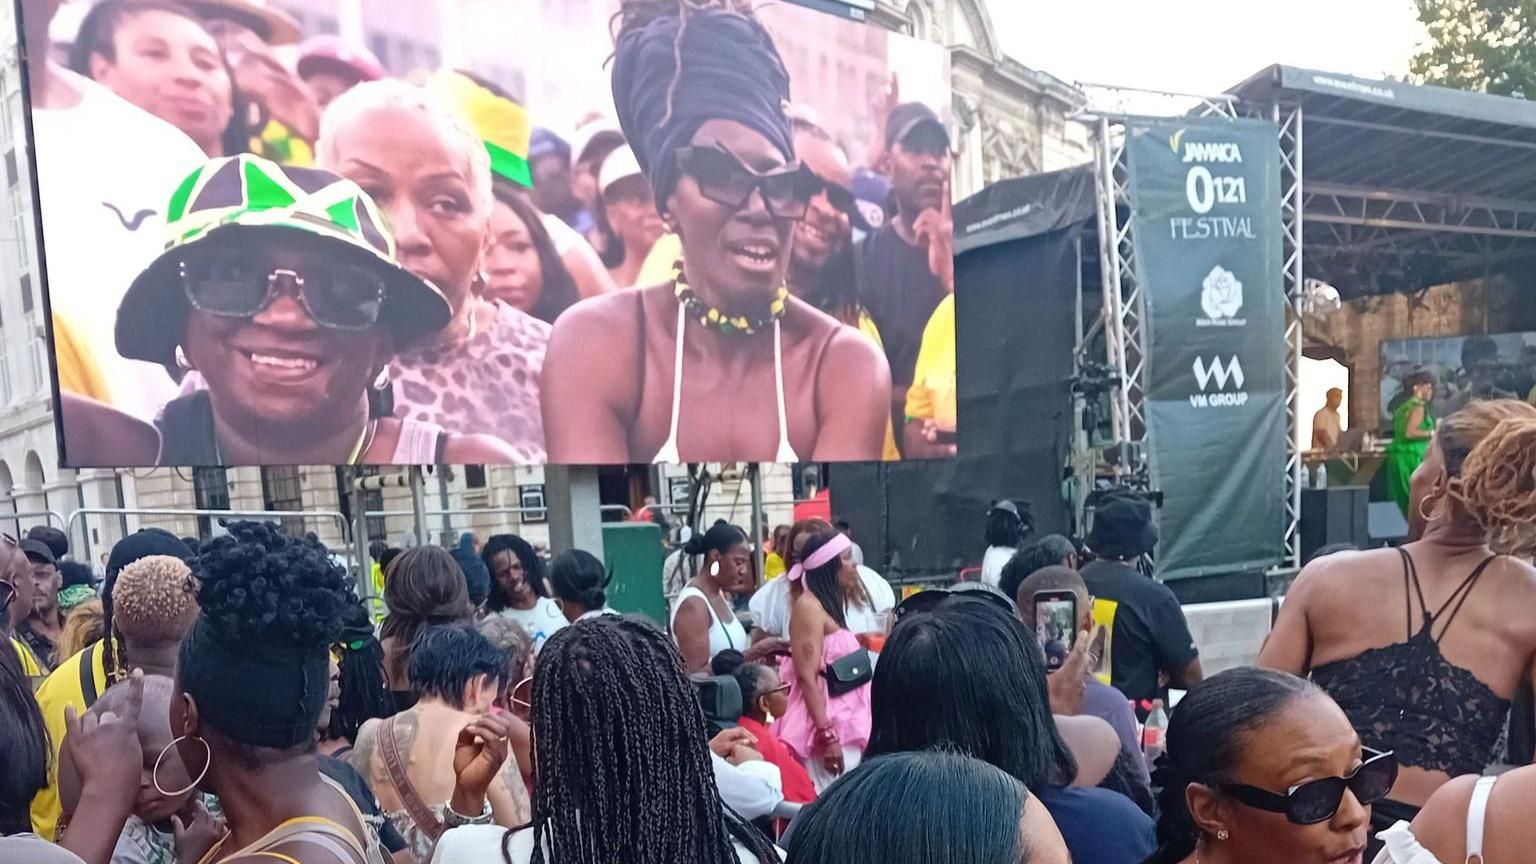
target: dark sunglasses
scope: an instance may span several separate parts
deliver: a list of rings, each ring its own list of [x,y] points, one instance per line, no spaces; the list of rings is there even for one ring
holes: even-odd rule
[[[820,191],[825,193],[831,206],[842,213],[851,217],[857,212],[857,204],[855,196],[850,190],[843,186],[815,175],[817,181],[820,185]]]
[[[822,188],[822,181],[804,165],[796,164],[764,173],[752,171],[733,155],[719,148],[696,146],[680,147],[675,154],[679,170],[694,178],[704,198],[733,209],[744,207],[754,191],[760,191],[769,213],[780,219],[799,220],[803,218],[809,202]]]
[[[1348,777],[1328,777],[1293,786],[1284,795],[1256,787],[1240,784],[1215,784],[1223,793],[1243,804],[1263,811],[1284,814],[1291,823],[1299,825],[1318,824],[1332,819],[1341,805],[1344,792],[1350,790],[1361,805],[1369,805],[1386,797],[1395,783],[1398,773],[1398,763],[1393,753],[1363,748],[1363,754],[1367,757]]]
[[[377,324],[387,292],[384,282],[377,274],[356,265],[339,262],[320,262],[306,266],[303,272],[271,267],[265,257],[236,247],[189,253],[179,267],[187,299],[194,309],[217,317],[249,319],[270,306],[279,295],[295,296],[311,318],[322,327],[340,330],[365,330]]]

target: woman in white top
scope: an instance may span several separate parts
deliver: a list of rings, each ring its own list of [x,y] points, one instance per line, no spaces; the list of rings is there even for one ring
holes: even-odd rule
[[[1013,558],[1029,529],[1015,504],[1007,499],[995,503],[988,512],[984,537],[988,545],[983,562],[981,577],[983,583],[994,588],[998,587],[1004,566]]]
[[[708,671],[711,659],[719,652],[730,649],[745,651],[748,645],[747,634],[731,606],[729,595],[749,584],[751,551],[746,535],[738,529],[720,520],[704,534],[695,536],[685,548],[685,555],[702,557],[701,569],[680,593],[672,605],[670,625],[687,672],[704,673]]]
[[[552,638],[540,658],[534,682],[532,708],[538,776],[534,788],[532,825],[514,832],[486,826],[456,828],[441,835],[432,864],[616,864],[779,864],[781,854],[764,838],[721,804],[703,716],[676,652],[665,636],[648,622],[609,615],[576,622]],[[478,801],[462,803],[470,811]]]
[[[583,550],[576,549],[562,553],[551,562],[547,579],[549,592],[566,620],[571,623],[595,616],[619,613],[608,607],[606,590],[613,576],[595,556]]]
[[[1496,777],[1465,776],[1447,783],[1436,791],[1411,824],[1402,821],[1378,836],[1386,845],[1375,864],[1459,864],[1464,861],[1495,863],[1527,861],[1536,842],[1536,824],[1526,817],[1536,808],[1536,767],[1527,766]]]

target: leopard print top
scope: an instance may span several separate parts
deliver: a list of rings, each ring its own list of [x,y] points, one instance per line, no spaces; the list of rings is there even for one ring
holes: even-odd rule
[[[501,438],[516,451],[519,464],[543,464],[546,454],[540,399],[540,380],[551,326],[499,301],[494,304],[495,313],[489,321],[481,320],[473,338],[460,344],[398,355],[393,366],[396,417],[434,423],[455,434],[489,434]]]

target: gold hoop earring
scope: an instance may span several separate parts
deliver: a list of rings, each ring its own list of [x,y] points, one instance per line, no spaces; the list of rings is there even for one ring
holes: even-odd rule
[[[174,798],[188,793],[197,788],[206,775],[211,765],[211,749],[205,740],[197,736],[182,735],[174,739],[159,754],[152,769],[151,776],[152,783],[157,792],[168,798]],[[189,785],[178,791],[168,791],[163,788],[158,777],[158,771],[166,757],[181,740],[192,740],[201,744],[205,751],[205,760],[203,768],[197,777]]]

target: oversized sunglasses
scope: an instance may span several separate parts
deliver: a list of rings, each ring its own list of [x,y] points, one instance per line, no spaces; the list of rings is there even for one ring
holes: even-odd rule
[[[322,327],[339,330],[364,330],[378,324],[387,290],[379,275],[359,266],[342,262],[316,262],[305,266],[302,271],[272,267],[266,257],[245,249],[224,248],[190,253],[181,261],[180,275],[188,301],[194,309],[217,317],[248,319],[260,313],[282,295],[295,296],[309,316]]]
[[[1240,803],[1263,811],[1284,814],[1291,823],[1299,825],[1318,824],[1332,819],[1340,807],[1346,790],[1352,792],[1360,805],[1369,805],[1386,797],[1396,782],[1399,766],[1394,754],[1363,747],[1365,760],[1346,777],[1328,777],[1293,786],[1284,795],[1245,784],[1215,784],[1222,792]]]
[[[732,154],[715,147],[690,146],[679,148],[675,154],[679,170],[693,178],[706,199],[733,209],[744,207],[754,191],[759,191],[770,214],[779,219],[799,220],[803,218],[810,200],[823,189],[823,182],[804,165],[796,164],[762,173],[751,170]]]

